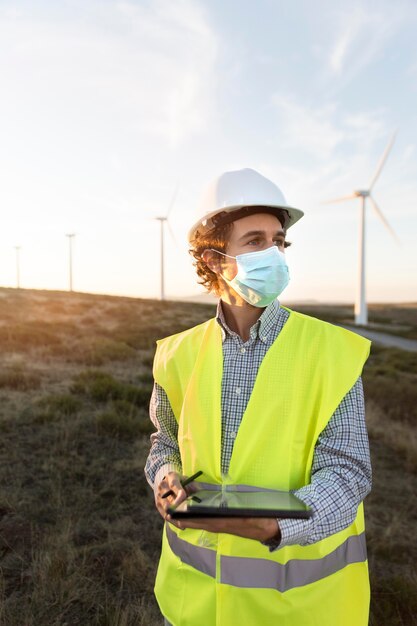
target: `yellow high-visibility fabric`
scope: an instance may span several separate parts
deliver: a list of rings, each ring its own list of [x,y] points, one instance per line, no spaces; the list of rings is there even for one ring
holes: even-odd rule
[[[296,489],[311,482],[311,469],[316,442],[338,405],[357,379],[369,354],[370,342],[354,333],[288,309],[290,315],[283,328],[263,359],[235,441],[226,482],[285,490]],[[269,588],[237,587],[221,582],[222,557],[240,557],[247,568],[249,559],[272,561],[282,565],[297,559],[317,560],[318,564],[349,538],[364,533],[363,505],[360,504],[355,521],[346,529],[314,544],[286,546],[272,553],[259,542],[223,533],[216,534],[190,529],[179,531],[171,525],[172,531],[191,546],[203,546],[216,552],[216,570],[214,578],[182,561],[171,549],[165,531],[155,590],[162,612],[174,626],[232,626],[237,623],[247,626],[268,623],[284,626],[364,626],[368,623],[369,601],[369,583],[366,557],[318,580],[283,592]],[[179,425],[178,438],[183,472],[186,476],[202,469],[201,481],[217,484],[222,482],[220,463],[221,449],[221,389],[223,356],[220,327],[214,318],[196,327],[159,341],[154,363],[154,378],[167,394]]]

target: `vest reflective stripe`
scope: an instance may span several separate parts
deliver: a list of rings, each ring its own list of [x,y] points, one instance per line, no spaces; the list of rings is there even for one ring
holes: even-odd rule
[[[239,587],[272,588],[284,592],[296,587],[300,587],[317,581],[333,574],[350,564],[366,561],[366,554],[365,533],[358,536],[352,536],[332,552],[320,559],[306,560],[290,560],[284,565],[264,559],[255,559],[236,557],[221,557],[221,582]]]
[[[170,527],[169,522],[166,526],[166,532],[169,544],[173,552],[180,558],[182,562],[215,579],[216,573],[216,551],[192,544],[179,538],[175,532]]]
[[[249,588],[270,588],[283,592],[315,582],[333,574],[351,564],[366,561],[367,556],[366,551],[365,533],[355,536],[351,536],[331,553],[319,559],[294,559],[282,564],[263,559],[224,556],[220,557],[220,582],[238,587]],[[168,541],[172,550],[182,561],[214,579],[216,575],[216,551],[204,547],[193,545],[183,540],[167,524],[166,529]]]

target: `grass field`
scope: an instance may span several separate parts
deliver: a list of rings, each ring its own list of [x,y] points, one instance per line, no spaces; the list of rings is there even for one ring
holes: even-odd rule
[[[153,505],[152,495],[143,474],[151,429],[147,411],[152,385],[151,367],[156,339],[184,329],[213,316],[213,306],[57,292],[0,289],[0,626],[101,626],[160,625],[161,621],[152,590],[159,550],[162,522]],[[417,623],[417,495],[415,490],[417,470],[417,354],[374,346],[363,373],[375,486],[365,504],[369,558],[373,592],[371,626],[412,626]],[[383,307],[379,305],[370,309],[370,321],[412,338],[416,336],[417,305]],[[297,309],[331,321],[353,320],[351,307],[314,307]]]

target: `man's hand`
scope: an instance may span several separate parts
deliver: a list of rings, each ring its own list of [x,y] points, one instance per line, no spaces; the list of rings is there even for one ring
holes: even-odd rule
[[[227,533],[246,538],[262,541],[266,541],[273,538],[280,539],[280,529],[277,520],[272,518],[259,518],[255,517],[251,518],[246,517],[244,518],[202,518],[191,520],[186,519],[182,520],[172,520],[170,514],[165,519],[180,529],[191,528],[203,530],[218,533]]]
[[[187,486],[188,493],[181,483],[182,476],[176,472],[169,472],[159,484],[155,494],[155,500],[156,508],[164,519],[167,519],[167,510],[169,506],[178,504],[187,498],[188,494],[193,491],[193,483]],[[175,494],[162,499],[162,495],[170,490]]]

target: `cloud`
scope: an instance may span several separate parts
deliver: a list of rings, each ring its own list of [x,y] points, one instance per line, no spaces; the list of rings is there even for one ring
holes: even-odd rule
[[[375,143],[388,136],[390,131],[386,123],[387,112],[383,107],[373,110],[358,111],[354,113],[347,112],[337,101],[329,102],[324,101],[319,105],[309,105],[301,102],[293,95],[282,96],[281,94],[272,94],[271,101],[277,115],[277,126],[280,137],[288,148],[293,148],[310,155],[319,161],[328,161],[337,157],[339,148],[356,150],[364,154],[370,151]],[[364,138],[365,136],[367,149],[364,148]]]
[[[261,163],[260,170],[281,184],[288,200],[320,214],[332,214],[335,210],[333,205],[321,205],[326,199],[345,195],[356,189],[367,188],[383,151],[391,137],[393,129],[387,121],[389,113],[382,108],[348,113],[338,102],[324,103],[314,107],[299,102],[291,95],[285,96],[275,95],[272,102],[276,108],[277,123],[272,142],[280,146],[281,162],[273,157]],[[406,191],[407,174],[412,180],[415,167],[414,147],[411,143],[399,151],[403,139],[400,132],[383,172],[376,186],[376,198],[381,197],[382,210],[390,205],[395,206],[394,199],[401,190],[402,200],[398,208],[397,216],[406,217],[412,210],[412,198],[416,191],[414,183]]]
[[[135,127],[142,132],[168,135],[171,144],[175,145],[192,133],[202,131],[206,128],[208,119],[212,118],[215,105],[213,95],[215,91],[215,65],[217,57],[217,41],[202,4],[191,0],[179,0],[174,3],[167,0],[156,0],[146,8],[134,3],[120,2],[117,6],[121,13],[128,17],[133,36],[139,48],[146,52],[146,64],[150,71],[142,85],[149,93],[151,105],[147,111],[146,125],[139,120]]]
[[[380,4],[376,11],[361,4],[350,4],[336,15],[332,28],[336,34],[331,45],[327,61],[332,75],[342,79],[344,83],[349,82],[383,53],[388,41],[393,38],[399,27],[407,18],[407,11],[396,5]]]
[[[49,12],[47,3],[40,3],[30,12],[11,12],[11,6],[3,8],[0,24],[0,53],[8,58],[8,66],[0,72],[3,91],[17,97],[23,118],[27,115],[34,121],[34,111],[39,113],[37,120],[49,127],[57,117],[71,126],[87,134],[97,126],[110,129],[115,126],[129,127],[136,134],[144,133],[165,140],[172,148],[194,133],[203,132],[215,109],[215,67],[217,55],[217,41],[202,3],[190,0],[156,0],[145,4],[130,2],[88,3],[88,11],[82,3],[73,3]],[[32,100],[34,110],[30,108],[28,100]]]
[[[334,73],[339,74],[342,72],[345,61],[355,39],[360,33],[362,25],[355,14],[354,15],[355,19],[350,21],[344,29],[338,36],[333,48],[330,53],[329,64]]]
[[[299,148],[318,159],[328,160],[339,144],[345,140],[345,131],[334,122],[337,107],[335,103],[330,103],[314,108],[302,104],[293,97],[274,94],[271,100],[278,114],[278,123],[280,130],[280,136],[288,146]]]

